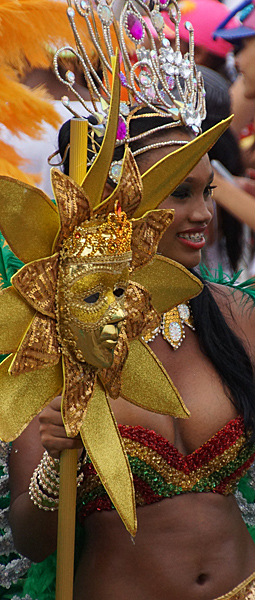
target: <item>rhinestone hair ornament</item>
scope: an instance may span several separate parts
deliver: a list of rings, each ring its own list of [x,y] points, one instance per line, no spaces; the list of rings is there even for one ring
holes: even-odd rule
[[[125,0],[118,22],[114,14],[114,1],[100,0],[97,5],[97,13],[102,25],[102,34],[96,29],[93,6],[90,0],[68,0],[67,14],[74,36],[76,48],[64,47],[58,50],[54,58],[54,66],[57,77],[76,97],[87,111],[93,115],[94,124],[90,123],[92,142],[94,133],[100,138],[104,135],[108,116],[111,93],[112,70],[111,61],[116,49],[116,36],[121,58],[119,78],[126,100],[120,102],[119,117],[115,147],[145,138],[145,142],[133,155],[164,145],[176,145],[176,139],[154,144],[146,144],[146,137],[166,129],[181,126],[188,126],[195,135],[201,133],[201,122],[206,117],[205,104],[205,93],[202,74],[196,68],[194,61],[194,31],[191,23],[187,22],[186,27],[189,32],[189,51],[183,56],[180,50],[179,26],[181,15],[177,2],[166,0],[156,0],[152,10],[147,6],[147,1],[137,0],[137,4],[149,19],[158,36],[157,47],[147,23],[131,0]],[[83,67],[85,78],[93,106],[87,104],[75,89],[75,76],[70,70],[66,72],[64,80],[61,76],[58,67],[58,61],[62,53],[67,51],[73,52]],[[99,57],[103,79],[96,72],[83,45],[75,22],[76,12],[84,18],[85,27]],[[150,128],[144,132],[132,137],[129,132],[131,119],[156,116],[170,119],[170,123]],[[169,16],[175,27],[175,49],[172,48],[164,33],[164,19],[160,10],[168,11]],[[117,183],[120,174],[122,161],[115,161],[112,166],[110,177]],[[61,101],[72,111],[68,96],[64,96]],[[94,159],[99,149],[94,141],[93,145]],[[130,41],[133,46],[133,61],[130,57]],[[143,115],[135,113],[148,107],[148,112],[143,110]],[[190,140],[181,140],[178,145],[186,144]],[[145,37],[149,43],[145,47]],[[100,102],[101,109],[97,108]]]

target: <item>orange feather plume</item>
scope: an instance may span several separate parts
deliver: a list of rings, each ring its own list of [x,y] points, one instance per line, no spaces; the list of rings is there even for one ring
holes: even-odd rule
[[[56,49],[66,45],[74,47],[74,37],[66,13],[67,4],[61,0],[1,0],[0,5],[0,67],[1,71],[0,88],[0,105],[1,123],[14,134],[24,133],[35,138],[39,138],[43,129],[42,121],[46,121],[55,127],[59,126],[60,120],[50,101],[50,97],[42,87],[31,90],[26,86],[20,83],[19,77],[24,75],[28,69],[43,68],[47,69],[52,67],[53,54]],[[81,40],[95,68],[97,68],[98,58],[83,19],[78,14],[76,20],[78,30],[81,32]],[[22,164],[22,160],[17,165],[11,152],[7,153],[5,148],[5,153],[2,157],[1,174],[10,175],[11,166],[17,170]],[[96,25],[100,33],[101,24],[97,14],[95,14]],[[133,44],[127,39],[128,51],[133,52]],[[17,177],[24,180],[24,177],[19,170]],[[5,164],[7,171],[3,171]]]
[[[66,43],[71,43],[71,35],[64,3],[59,0],[2,0],[0,4],[0,66],[1,70],[0,89],[0,104],[1,124],[17,135],[24,133],[34,138],[39,138],[43,130],[43,120],[58,128],[61,121],[51,102],[51,98],[43,88],[32,90],[20,83],[19,78],[27,69],[42,67],[48,69],[52,63],[52,58],[47,49],[47,44],[62,45]],[[35,179],[23,174],[19,168],[24,162],[8,145],[1,142],[1,174],[13,176],[27,182],[34,183]]]

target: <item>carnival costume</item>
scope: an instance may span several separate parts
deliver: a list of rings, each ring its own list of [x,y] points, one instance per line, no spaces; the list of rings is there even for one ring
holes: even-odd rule
[[[130,122],[139,117],[140,108],[147,108],[146,117],[169,117],[169,128],[185,125],[198,135],[204,113],[204,94],[202,77],[196,71],[193,56],[193,32],[191,24],[186,25],[190,32],[190,54],[182,58],[179,47],[178,28],[180,14],[177,4],[169,13],[176,27],[176,51],[172,50],[163,33],[164,23],[160,10],[167,2],[156,4],[152,12],[141,2],[157,30],[161,46],[158,55],[153,38],[134,5],[129,1],[125,4],[118,25],[110,5],[100,2],[96,10],[102,23],[106,49],[104,55],[94,23],[92,5],[82,0],[74,5],[84,21],[101,60],[103,83],[99,78],[83,46],[75,25],[75,12],[69,0],[67,14],[75,35],[76,49],[67,48],[82,62],[94,109],[90,109],[75,91],[75,77],[69,70],[64,81],[93,117],[89,131],[94,156],[88,158],[88,172],[81,174],[78,182],[52,169],[52,183],[57,209],[41,191],[9,178],[0,180],[0,229],[13,251],[26,265],[12,277],[12,286],[2,291],[0,298],[0,351],[9,355],[0,366],[1,406],[0,437],[6,441],[14,439],[63,387],[62,413],[67,435],[72,437],[80,432],[89,458],[109,497],[130,532],[136,534],[135,497],[131,470],[122,434],[118,429],[108,401],[108,395],[115,399],[119,396],[148,410],[185,418],[189,413],[161,364],[141,338],[160,323],[161,315],[198,294],[201,289],[201,283],[180,265],[156,254],[158,242],[173,218],[173,210],[156,210],[158,206],[178,185],[225,129],[229,121],[223,122],[192,141],[179,142],[183,147],[164,158],[141,176],[133,156],[157,147],[177,144],[176,140],[146,144],[146,135],[168,128],[165,124],[137,136],[144,144],[132,154],[129,146],[134,140],[130,133]],[[125,318],[109,364],[98,364],[98,356],[88,359],[86,340],[100,330]],[[43,509],[57,508],[54,498],[57,489],[42,478],[50,469],[47,457],[31,483],[31,499]],[[112,24],[118,35],[122,61],[119,69],[111,40]],[[123,37],[123,29],[135,46],[137,61],[131,65]],[[108,176],[118,185],[110,196],[103,201],[103,194]],[[112,162],[114,148],[124,145],[123,159]],[[121,83],[129,100],[120,102]],[[151,52],[144,48],[145,33],[149,36]],[[180,101],[171,93],[175,84],[180,95]],[[63,48],[56,53],[55,66],[58,78],[58,58]],[[124,317],[118,317],[120,308],[125,311]],[[150,391],[147,384],[148,371],[150,375]],[[97,137],[103,138],[99,147]],[[237,441],[242,432],[238,428]]]

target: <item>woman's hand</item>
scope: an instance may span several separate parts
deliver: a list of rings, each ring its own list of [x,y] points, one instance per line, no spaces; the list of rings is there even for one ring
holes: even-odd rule
[[[61,396],[56,396],[49,404],[39,415],[39,427],[41,442],[43,446],[53,458],[59,458],[61,451],[65,449],[81,449],[83,446],[80,436],[73,438],[68,438],[64,426],[61,413]]]
[[[246,176],[244,177],[234,177],[235,182],[238,187],[246,192],[252,196],[255,197],[255,169],[250,168],[246,170]]]

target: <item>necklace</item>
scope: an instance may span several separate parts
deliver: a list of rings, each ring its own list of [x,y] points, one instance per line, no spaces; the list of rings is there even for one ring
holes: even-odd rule
[[[149,342],[153,341],[161,331],[163,337],[171,346],[175,350],[180,347],[185,337],[185,325],[189,327],[194,331],[195,329],[191,309],[188,302],[180,304],[162,315],[161,322],[159,326],[152,331],[148,331],[143,337],[144,341]]]

